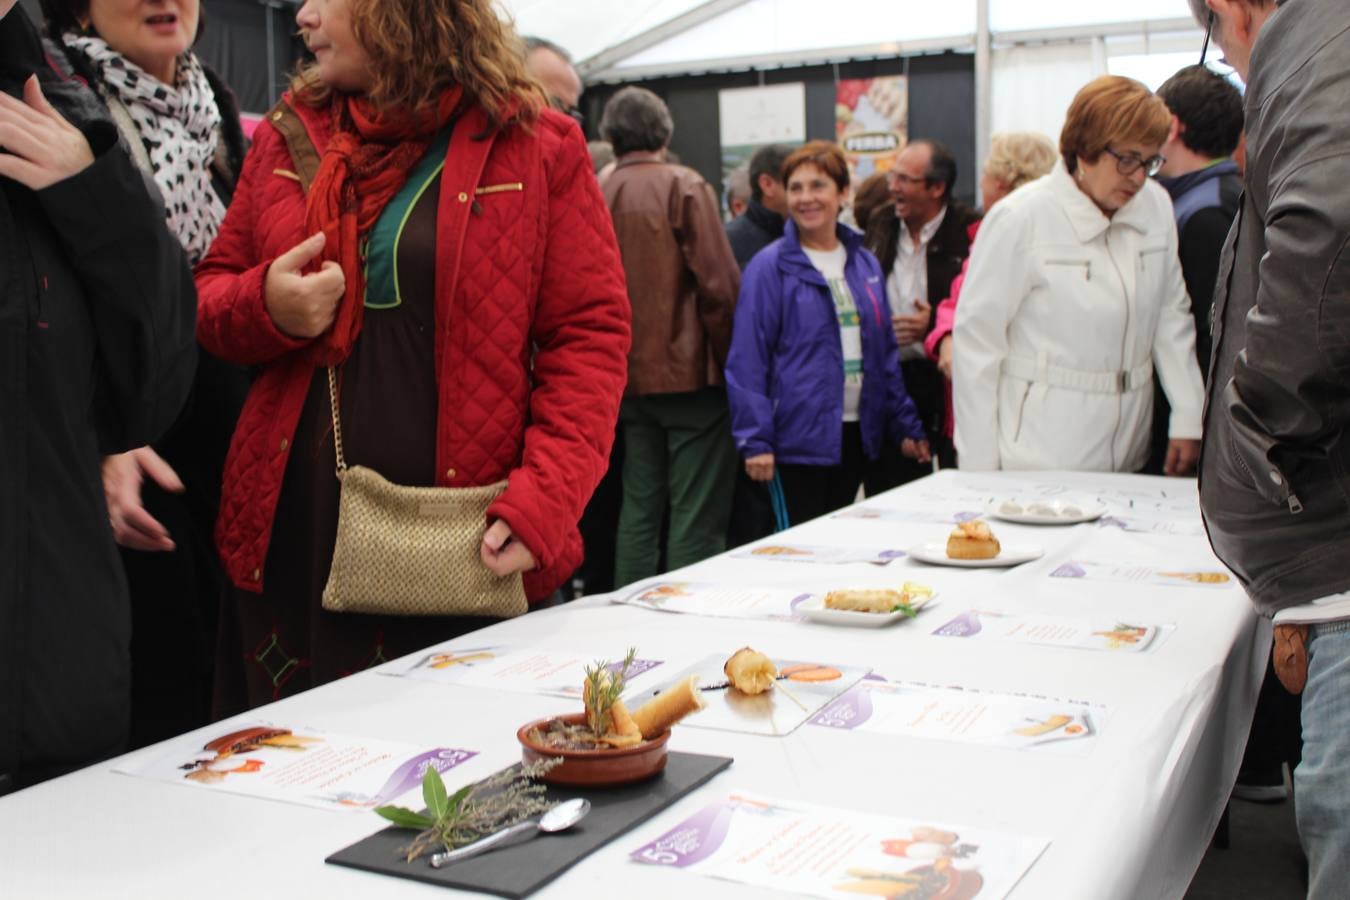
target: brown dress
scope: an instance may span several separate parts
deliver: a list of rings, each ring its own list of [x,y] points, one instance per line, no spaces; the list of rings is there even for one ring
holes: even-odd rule
[[[395,617],[326,612],[320,605],[335,545],[339,492],[326,369],[316,369],[297,428],[278,503],[261,594],[232,588],[222,610],[214,707],[218,718],[286,697],[492,623],[493,619],[474,617]],[[344,452],[348,465],[368,466],[396,484],[423,486],[434,485],[437,402],[434,362],[435,235],[440,178],[438,173],[415,201],[396,247],[401,304],[379,309],[368,299],[361,333],[339,375]],[[414,191],[425,182],[414,173],[404,191]]]

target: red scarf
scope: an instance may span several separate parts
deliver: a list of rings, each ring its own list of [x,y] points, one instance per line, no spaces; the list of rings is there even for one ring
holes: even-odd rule
[[[460,100],[462,89],[455,87],[444,91],[435,107],[414,114],[404,110],[376,111],[364,97],[340,96],[332,105],[337,125],[323,153],[321,164],[308,192],[306,208],[306,235],[322,230],[327,238],[321,259],[337,261],[345,274],[345,293],[341,298],[333,325],[313,347],[316,365],[336,365],[347,358],[362,327],[365,289],[364,266],[360,246],[391,199],[403,187],[413,166],[420,160],[433,136],[449,121]]]

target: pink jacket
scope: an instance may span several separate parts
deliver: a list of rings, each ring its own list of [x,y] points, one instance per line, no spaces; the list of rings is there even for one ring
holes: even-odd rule
[[[960,291],[970,264],[970,256],[962,264],[961,272],[953,279],[948,297],[941,302],[936,310],[934,327],[925,339],[924,346],[929,358],[937,362],[939,344],[953,330],[956,307]],[[946,411],[944,419],[944,434],[948,439],[954,436],[954,415],[951,385],[949,379],[944,386]],[[975,239],[981,220],[977,220],[969,226],[968,231],[971,241]]]

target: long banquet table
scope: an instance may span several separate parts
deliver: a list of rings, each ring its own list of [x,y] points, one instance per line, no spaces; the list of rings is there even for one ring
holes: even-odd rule
[[[1015,898],[1112,898],[1181,897],[1200,862],[1232,787],[1270,640],[1239,587],[1171,587],[1046,577],[1070,557],[1217,568],[1198,523],[1194,481],[1075,473],[970,474],[948,471],[865,502],[872,508],[957,510],[974,499],[1058,487],[1103,500],[1115,514],[1146,513],[1187,533],[1137,533],[1093,523],[1054,528],[991,522],[1002,541],[1036,542],[1046,550],[1044,558],[1010,570],[958,570],[898,560],[887,566],[801,564],[720,556],[677,573],[680,578],[729,584],[891,585],[914,579],[937,587],[939,603],[917,619],[880,629],[667,614],[590,597],[493,626],[454,642],[564,647],[614,659],[632,644],[653,659],[726,652],[750,643],[787,658],[819,658],[864,665],[891,679],[1092,701],[1110,710],[1093,753],[1077,757],[804,726],[783,738],[679,726],[670,741],[672,749],[734,756],[735,764],[698,791],[582,861],[537,897],[772,897],[776,892],[629,861],[628,855],[729,789],[909,819],[932,820],[1045,838],[1050,844],[1010,894]],[[156,753],[149,748],[0,799],[0,897],[438,897],[447,889],[324,864],[325,856],[381,827],[374,814],[316,809],[133,777],[111,771]],[[571,708],[560,698],[421,682],[367,671],[263,708],[257,718],[428,746],[473,747],[480,757],[446,774],[452,790],[519,758],[515,730],[521,722]],[[949,639],[930,634],[959,611],[980,604],[1042,613],[1175,624],[1161,644],[1141,654]],[[774,537],[808,544],[905,546],[946,537],[950,523],[824,518]]]

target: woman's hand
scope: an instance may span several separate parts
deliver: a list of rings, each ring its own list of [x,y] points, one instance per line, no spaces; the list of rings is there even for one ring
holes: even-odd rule
[[[23,102],[0,92],[0,148],[8,152],[0,152],[0,175],[14,180],[34,191],[40,190],[80,173],[93,163],[94,155],[84,135],[61,116],[46,99],[35,75],[25,81]]]
[[[901,448],[902,455],[921,464],[931,463],[931,452],[929,443],[926,439],[918,440],[911,438],[907,438],[902,441]]]
[[[1200,451],[1200,441],[1192,439],[1170,439],[1164,465],[1164,474],[1168,476],[1188,476],[1194,474]]]
[[[774,473],[774,453],[765,453],[749,457],[745,461],[745,469],[748,475],[753,481],[762,482],[772,481]]]
[[[502,577],[536,568],[537,562],[531,551],[521,542],[513,538],[512,531],[505,521],[499,519],[488,528],[484,535],[480,550],[480,557],[484,565],[495,574]]]
[[[317,272],[302,275],[302,269],[322,252],[326,238],[320,231],[301,242],[274,260],[268,269],[264,286],[264,300],[267,311],[280,331],[292,337],[309,339],[317,337],[330,327],[335,317],[339,301],[345,292],[345,276],[339,264],[331,260],[325,261]]]
[[[185,486],[171,467],[151,447],[142,447],[126,453],[105,457],[102,464],[102,478],[111,526],[117,543],[130,549],[145,551],[173,551],[175,544],[166,528],[145,510],[141,496],[141,486],[146,475],[164,490],[173,493],[181,493]]]
[[[941,339],[938,345],[938,353],[937,366],[942,375],[950,382],[952,378],[953,340],[952,336],[948,334]]]

